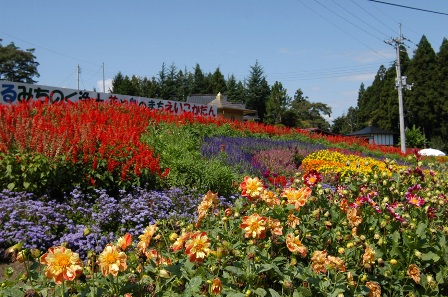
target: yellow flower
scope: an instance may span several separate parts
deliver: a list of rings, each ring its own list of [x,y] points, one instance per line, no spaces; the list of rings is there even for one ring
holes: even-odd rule
[[[260,195],[260,199],[266,203],[269,207],[273,207],[277,205],[280,205],[280,200],[275,192],[265,189],[264,188]]]
[[[265,238],[266,234],[266,224],[267,220],[266,217],[261,216],[256,213],[255,213],[250,216],[245,216],[242,218],[242,222],[239,227],[245,231],[245,238]]]
[[[144,253],[147,248],[148,248],[152,238],[155,233],[157,229],[156,223],[147,227],[146,227],[143,234],[139,236],[140,241],[137,246],[137,247],[141,253]]]
[[[48,252],[41,256],[40,261],[41,264],[48,265],[45,269],[45,274],[47,278],[51,278],[58,285],[62,284],[65,281],[71,281],[82,274],[82,263],[80,259],[78,254],[71,251],[71,250],[61,246],[49,248]]]
[[[367,288],[368,287],[370,291],[369,293],[369,297],[381,297],[381,288],[379,284],[375,282],[369,281],[367,282],[366,283]]]
[[[414,264],[410,264],[408,267],[407,273],[410,278],[414,280],[417,284],[420,284],[420,278],[421,280],[420,273],[418,266]]]
[[[189,239],[185,244],[186,249],[186,253],[190,258],[190,262],[202,262],[205,258],[210,252],[210,241],[206,233],[207,232],[197,232],[193,234],[192,234]]]
[[[120,271],[125,271],[127,268],[127,262],[126,264],[127,257],[125,253],[118,250],[117,247],[112,244],[108,244],[98,258],[98,263],[101,269],[101,271],[104,276],[109,276],[107,275],[111,274],[116,277]]]
[[[263,182],[256,177],[255,178],[251,178],[248,176],[246,176],[243,181],[240,185],[239,189],[242,191],[241,195],[248,198],[250,201],[254,201],[259,198],[260,195],[264,188],[263,186]]]
[[[299,236],[294,236],[294,234],[290,233],[287,235],[286,242],[287,248],[292,252],[296,252],[300,254],[302,257],[306,257],[307,252],[307,248],[304,246],[300,240]]]
[[[289,188],[285,188],[281,196],[287,199],[287,203],[290,204],[294,204],[296,210],[300,209],[300,207],[303,207],[306,203],[312,191],[310,187],[304,187],[300,189]]]

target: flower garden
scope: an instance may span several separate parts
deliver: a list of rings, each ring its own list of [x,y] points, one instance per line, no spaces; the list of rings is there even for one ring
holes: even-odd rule
[[[129,104],[86,102],[54,104],[37,101],[8,106],[0,105],[0,182],[0,260],[4,265],[20,263],[20,271],[10,266],[0,278],[0,296],[298,296],[448,296],[447,200],[448,174],[445,157],[425,158],[413,151],[403,156],[398,148],[376,146],[355,138],[316,135],[298,129],[228,121],[222,118],[195,117],[190,114],[174,115]]]

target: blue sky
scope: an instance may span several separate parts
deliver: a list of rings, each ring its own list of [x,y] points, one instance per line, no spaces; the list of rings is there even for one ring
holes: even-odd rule
[[[16,0],[0,0],[0,36],[3,46],[13,42],[22,49],[35,48],[35,54],[39,63],[39,84],[71,88],[77,88],[76,66],[81,66],[80,88],[102,91],[102,62],[104,66],[106,83],[120,71],[127,76],[135,75],[149,78],[158,74],[163,63],[192,71],[197,62],[205,73],[214,72],[218,66],[226,78],[233,73],[239,81],[249,77],[250,69],[258,60],[270,85],[277,81],[281,82],[291,96],[300,88],[311,102],[324,102],[332,108],[332,119],[347,112],[348,108],[356,105],[358,89],[363,81],[367,87],[371,84],[380,65],[390,66],[395,58],[394,48],[383,41],[398,36],[401,22],[403,35],[407,38],[408,52],[411,56],[422,36],[426,36],[437,54],[444,37],[448,37],[448,0],[421,1],[417,0],[383,0],[389,3],[444,13],[437,14],[364,0],[228,0],[224,1],[206,0],[150,0],[142,1],[90,0],[66,1],[60,0],[30,1]]]

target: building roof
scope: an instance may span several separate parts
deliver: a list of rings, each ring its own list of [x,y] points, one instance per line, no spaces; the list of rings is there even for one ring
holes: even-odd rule
[[[218,109],[237,110],[243,111],[243,115],[256,113],[258,111],[254,110],[246,109],[244,104],[240,102],[231,102],[227,101],[227,96],[219,94],[215,95],[192,95],[187,97],[187,102],[193,103],[204,104],[211,106],[216,106]]]
[[[347,134],[345,135],[348,136],[360,136],[376,134],[387,134],[392,135],[397,134],[397,133],[389,131],[383,130],[379,128],[372,126],[368,126],[358,131]]]

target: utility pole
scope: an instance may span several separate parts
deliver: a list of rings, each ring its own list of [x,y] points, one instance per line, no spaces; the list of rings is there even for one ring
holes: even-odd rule
[[[78,63],[77,66],[77,89],[79,92],[79,86],[80,72],[80,67]]]
[[[402,89],[405,88],[409,90],[411,89],[413,85],[407,85],[406,80],[407,76],[401,76],[400,53],[400,45],[403,44],[403,41],[406,40],[403,36],[401,30],[401,25],[400,23],[399,37],[388,41],[385,41],[386,43],[394,46],[396,50],[396,70],[397,76],[395,86],[398,90],[399,110],[400,137],[401,149],[401,153],[406,153],[406,143],[404,121],[404,115],[403,98]]]

